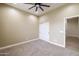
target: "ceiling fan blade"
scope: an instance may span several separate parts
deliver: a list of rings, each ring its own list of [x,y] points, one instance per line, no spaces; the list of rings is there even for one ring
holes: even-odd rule
[[[39,10],[38,9],[38,8],[37,6],[35,11]]]
[[[43,12],[44,10],[40,5],[39,7]]]
[[[41,6],[49,7],[51,6],[47,5],[41,4]]]
[[[31,7],[28,9],[33,9],[31,8],[35,7],[35,5]]]

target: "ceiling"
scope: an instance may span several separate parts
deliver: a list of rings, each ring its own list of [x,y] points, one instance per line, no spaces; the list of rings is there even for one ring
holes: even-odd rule
[[[35,12],[35,8],[33,8],[29,10],[28,7],[29,9],[32,5],[33,7],[33,5],[21,3],[15,3],[17,4],[13,3],[6,3],[9,5],[17,8],[24,11],[28,12],[37,16],[41,16],[41,15],[45,14],[45,13],[55,9],[63,5],[66,5],[63,3],[45,3],[43,4],[50,5],[50,7],[43,7],[44,11],[40,11],[42,10],[38,9],[38,12]]]

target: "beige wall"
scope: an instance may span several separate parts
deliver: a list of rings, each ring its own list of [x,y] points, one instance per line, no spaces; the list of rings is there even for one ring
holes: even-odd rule
[[[78,17],[75,18],[67,19],[66,30],[66,36],[79,37],[79,33],[78,30],[79,32],[78,25],[79,27],[78,22]]]
[[[38,18],[35,16],[24,12],[9,6],[4,4],[0,4],[0,47],[8,45],[22,41],[29,40],[35,38],[39,37],[38,36],[38,28],[39,30],[38,25]],[[79,4],[68,4],[66,5],[61,7],[51,11],[52,12],[47,13],[39,18],[41,21],[39,22],[42,22],[49,21],[50,25],[49,23],[50,27],[49,25],[50,28],[49,31],[50,29],[49,34],[50,38],[49,41],[52,42],[59,44],[63,46],[65,46],[65,23],[66,17],[69,17],[79,15]]]
[[[63,6],[51,11],[51,12],[48,13],[40,17],[40,19],[41,19],[45,20],[43,22],[46,20],[49,21],[50,25],[49,27],[50,27],[49,31],[50,29],[49,33],[50,31],[49,35],[50,37],[49,41],[52,42],[56,43],[62,46],[65,46],[65,21],[67,17],[69,17],[79,15],[79,4],[67,4]],[[41,21],[40,20],[40,22],[41,22]]]
[[[39,30],[38,25],[38,18],[35,16],[22,11],[15,8],[9,6],[5,4],[0,4],[0,47],[6,46],[12,44],[23,41],[25,41],[37,38],[38,36],[38,28]]]

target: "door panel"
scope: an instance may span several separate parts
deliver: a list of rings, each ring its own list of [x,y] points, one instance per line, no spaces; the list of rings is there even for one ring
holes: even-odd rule
[[[43,40],[48,41],[49,39],[49,22],[46,22],[39,25],[39,38]]]

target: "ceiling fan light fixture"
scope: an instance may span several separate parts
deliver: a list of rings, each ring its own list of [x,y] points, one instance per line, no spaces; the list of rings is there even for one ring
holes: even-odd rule
[[[36,6],[37,7],[39,7],[38,3]]]

